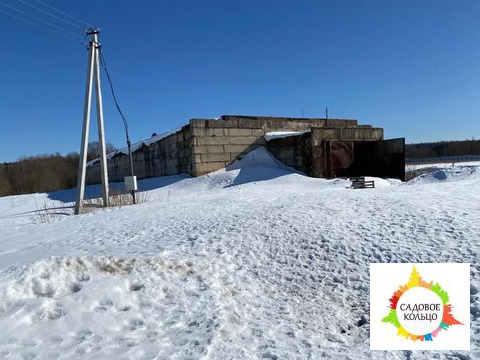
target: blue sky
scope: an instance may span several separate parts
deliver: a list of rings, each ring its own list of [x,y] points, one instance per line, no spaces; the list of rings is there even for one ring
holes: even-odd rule
[[[123,0],[95,2],[95,6],[79,1],[42,0],[54,7],[101,28],[100,38],[119,102],[128,120],[132,142],[169,130],[188,122],[189,118],[211,118],[226,114],[264,115],[298,117],[323,117],[328,105],[330,118],[356,118],[362,123],[385,128],[385,138],[406,137],[407,143],[415,142],[480,138],[480,27],[480,1],[414,0],[356,0],[306,1],[296,0],[188,1],[184,0],[156,1],[129,1]],[[2,33],[0,119],[0,162],[13,161],[24,155],[79,152],[84,98],[87,50],[73,36],[67,39],[0,13],[0,29]],[[125,142],[122,122],[114,107],[104,74],[102,74],[106,134],[107,140],[117,147],[123,147]],[[72,32],[81,34],[81,26],[71,26],[28,7],[23,2],[52,11],[36,0],[3,0],[6,4],[52,22]],[[96,119],[93,115],[90,139],[96,140]],[[4,5],[1,10],[14,12]]]

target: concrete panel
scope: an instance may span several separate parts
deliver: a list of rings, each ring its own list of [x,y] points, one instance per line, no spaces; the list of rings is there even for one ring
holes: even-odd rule
[[[189,124],[192,129],[196,127],[200,127],[204,128],[206,125],[206,120],[202,119],[191,119],[189,122]]]
[[[263,137],[261,138],[251,136],[249,137],[244,137],[240,136],[242,137],[232,137],[228,140],[230,140],[230,144],[235,145],[245,145],[254,144],[254,143],[259,145],[261,144],[265,144],[265,141]]]
[[[181,166],[188,166],[189,162],[190,162],[190,158],[186,158],[182,157],[180,159],[179,157],[178,165]]]
[[[192,127],[191,134],[193,136],[206,136],[207,134],[207,129],[203,127],[194,127],[193,129]]]
[[[254,129],[247,129],[241,128],[243,129],[228,129],[228,135],[231,136],[252,136],[252,130]],[[260,129],[255,129],[256,131],[260,131],[261,134],[258,136],[262,136],[263,135],[263,131]]]
[[[200,137],[196,138],[198,142],[198,145],[222,145],[229,144],[230,142],[230,137],[217,136],[215,137]]]
[[[249,151],[253,148],[249,145],[225,145],[224,148],[226,153],[234,153],[239,154],[243,152]]]
[[[363,128],[358,127],[336,128],[332,128],[312,128],[312,137],[315,146],[319,146],[319,141],[323,140],[338,141],[377,141],[383,139],[383,129],[379,128]]]
[[[178,155],[180,157],[186,157],[190,156],[192,152],[190,148],[181,148],[183,149],[179,150]]]
[[[205,127],[210,128],[236,128],[237,126],[237,121],[235,120],[206,120],[206,122]]]
[[[320,126],[328,125],[331,126],[340,126],[357,125],[357,120],[351,119],[339,119],[311,118],[302,118],[282,117],[260,116],[229,115],[222,115],[220,119],[227,120],[246,120],[255,121],[259,123],[264,123],[268,121],[273,122],[282,122],[312,124],[309,126],[315,126],[315,124],[321,124]]]
[[[236,126],[239,128],[262,129],[262,122],[261,122],[254,120],[242,119],[238,119],[237,122],[238,125]]]
[[[206,128],[205,131],[205,135],[208,136],[223,136],[227,134],[224,134],[224,129],[222,128]]]
[[[285,138],[274,139],[268,142],[267,143],[267,149],[278,159],[284,164],[295,168],[307,174],[311,175],[311,148],[310,143],[311,133],[305,133],[298,136],[293,136]]]
[[[220,169],[225,167],[229,163],[225,162],[212,162],[208,163],[195,163],[193,172],[194,176],[198,176],[206,174]]]
[[[224,145],[199,145],[193,147],[193,154],[200,154],[219,153],[223,153],[225,152],[224,147]]]
[[[201,160],[203,163],[210,162],[229,161],[230,161],[231,158],[229,153],[220,153],[216,154],[202,154],[201,156]]]

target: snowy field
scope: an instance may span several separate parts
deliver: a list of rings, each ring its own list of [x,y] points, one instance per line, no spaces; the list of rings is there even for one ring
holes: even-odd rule
[[[442,168],[406,183],[376,179],[376,189],[351,190],[349,181],[307,178],[278,163],[265,151],[261,149],[246,156],[228,169],[197,178],[176,176],[140,181],[147,203],[70,217],[75,191],[65,191],[0,198],[0,359],[376,359],[480,359],[480,172],[478,164]],[[369,266],[370,262],[471,262],[471,352],[370,352],[369,347]],[[99,192],[98,185],[87,190],[90,198]],[[48,216],[40,215],[48,208]]]

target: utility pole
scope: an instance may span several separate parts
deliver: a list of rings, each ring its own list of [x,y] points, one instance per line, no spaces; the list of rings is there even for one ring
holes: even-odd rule
[[[131,192],[133,203],[134,204],[136,204],[136,199],[135,192],[137,187],[136,184],[136,178],[134,174],[133,160],[132,155],[131,146],[131,142],[127,132],[127,143],[129,155],[130,168],[131,174],[131,178],[134,183],[131,187]]]
[[[108,174],[106,154],[103,117],[103,107],[101,91],[100,75],[99,60],[100,44],[98,39],[99,29],[91,29],[86,30],[86,34],[92,37],[88,46],[88,61],[84,110],[80,157],[77,186],[77,195],[75,209],[75,215],[80,214],[83,206],[86,172],[86,166],[91,107],[92,93],[92,83],[95,76],[96,103],[96,107],[98,130],[98,134],[100,150],[100,162],[103,200],[103,206],[106,207],[109,205],[109,195]]]

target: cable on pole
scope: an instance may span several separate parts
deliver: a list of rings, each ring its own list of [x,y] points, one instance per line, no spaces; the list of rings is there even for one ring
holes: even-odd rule
[[[90,24],[86,23],[86,22],[71,15],[56,8],[40,0],[36,0],[38,3],[43,4],[43,5],[64,15],[79,22],[85,26],[87,26],[88,28],[92,28],[94,27]]]
[[[128,143],[130,141],[128,131],[128,123],[118,103],[116,96],[111,78],[107,67],[103,53],[103,51],[100,47],[100,63],[105,72],[106,73],[112,95],[116,108],[120,115],[124,124],[126,138]]]
[[[74,36],[76,36],[77,35],[73,32],[60,27],[49,22],[41,19],[35,16],[29,14],[21,10],[16,9],[16,8],[2,2],[0,2],[0,5],[2,5],[13,10],[22,14],[29,17],[46,24],[57,29],[70,34]]]
[[[17,16],[4,10],[0,9],[0,13],[1,12],[14,18],[18,19],[18,20],[30,25],[34,26],[51,33],[71,40],[75,40],[75,38],[73,38],[67,35],[60,33],[48,28],[42,26],[38,24],[34,23],[30,21]]]
[[[126,139],[129,157],[131,174],[132,178],[134,177],[133,156],[132,158],[131,143],[128,131],[128,123],[118,103],[115,93],[113,85],[104,57],[102,48],[100,46],[100,63],[102,67],[105,71],[112,95],[115,105],[121,117],[124,124],[125,132]],[[131,190],[131,194],[133,199],[133,204],[136,204],[135,190]]]
[[[57,19],[65,23],[73,26],[77,28],[79,27],[79,25],[64,19],[49,12],[44,10],[25,1],[21,0],[15,0],[21,3],[39,11],[47,15]]]
[[[84,28],[78,30],[76,40],[82,45],[87,47],[88,48],[89,43],[87,40],[87,33],[88,29]],[[80,35],[83,33],[83,36]]]

